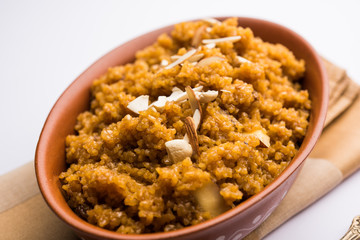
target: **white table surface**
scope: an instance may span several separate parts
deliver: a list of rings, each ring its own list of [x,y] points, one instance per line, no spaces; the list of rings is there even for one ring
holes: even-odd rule
[[[180,21],[211,16],[245,16],[265,19],[282,24],[294,30],[308,40],[322,56],[347,69],[349,75],[360,84],[360,1],[316,1],[312,0],[292,1],[281,0],[263,1],[198,1],[194,0],[170,1],[91,1],[87,0],[75,1],[50,1],[0,0],[0,157],[0,175],[10,171],[33,159],[36,145],[42,126],[53,104],[66,87],[84,70],[93,62],[107,52],[122,43],[148,31]],[[360,172],[357,172],[326,196],[267,236],[266,240],[289,239],[339,239],[347,230],[353,217],[360,214]]]

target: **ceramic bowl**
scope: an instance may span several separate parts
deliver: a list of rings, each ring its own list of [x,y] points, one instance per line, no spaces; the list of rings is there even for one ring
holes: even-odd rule
[[[286,194],[296,177],[304,161],[314,146],[321,133],[326,114],[328,98],[328,84],[326,74],[320,58],[312,47],[300,36],[291,30],[275,23],[258,19],[238,17],[239,25],[245,27],[249,27],[253,30],[254,34],[269,42],[283,44],[293,52],[297,58],[303,58],[306,62],[306,75],[303,82],[304,88],[308,89],[313,104],[308,131],[298,153],[283,173],[261,192],[243,202],[236,207],[210,220],[197,225],[170,232],[135,235],[125,235],[102,229],[88,223],[80,218],[71,210],[62,194],[60,182],[58,177],[60,173],[66,169],[65,156],[65,137],[69,134],[73,133],[77,115],[89,108],[90,87],[93,80],[106,72],[109,67],[124,64],[132,61],[136,51],[153,43],[161,33],[170,32],[173,27],[169,26],[150,32],[125,43],[111,51],[97,61],[79,76],[64,92],[53,107],[44,126],[37,146],[35,162],[37,180],[42,194],[45,200],[54,213],[74,230],[76,234],[85,239],[204,239],[240,239],[249,233],[264,221],[279,204]],[[225,17],[217,19],[224,21]]]

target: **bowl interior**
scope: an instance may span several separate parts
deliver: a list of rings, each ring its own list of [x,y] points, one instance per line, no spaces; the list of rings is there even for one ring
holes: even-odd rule
[[[50,113],[42,131],[37,147],[35,159],[36,173],[41,191],[50,208],[62,219],[75,229],[115,237],[115,233],[95,227],[79,218],[68,206],[62,194],[60,183],[58,177],[60,173],[66,169],[65,158],[65,137],[69,134],[73,133],[77,115],[89,108],[90,88],[93,80],[106,72],[109,67],[127,63],[133,60],[136,51],[153,43],[162,32],[171,32],[172,26],[168,26],[141,36],[124,44],[108,53],[92,65],[67,88],[56,103]],[[247,18],[239,18],[239,26],[250,27],[256,35],[269,42],[280,43],[292,50],[296,57],[305,59],[307,69],[303,84],[304,88],[308,89],[313,103],[309,128],[306,136],[298,154],[285,171],[271,184],[265,190],[245,201],[236,208],[221,216],[198,226],[189,227],[194,231],[211,226],[231,215],[240,213],[244,209],[254,204],[272,191],[292,174],[301,164],[310,152],[320,134],[325,117],[327,102],[327,86],[325,72],[318,57],[310,45],[295,33],[279,25],[262,20]],[[174,232],[181,233],[188,230],[179,230]],[[221,20],[226,18],[218,18]]]

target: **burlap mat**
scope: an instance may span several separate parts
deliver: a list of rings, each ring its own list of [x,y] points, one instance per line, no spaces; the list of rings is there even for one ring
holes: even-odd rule
[[[359,86],[351,81],[344,70],[324,60],[330,80],[330,101],[325,130],[310,157],[306,162],[297,179],[280,205],[268,219],[245,239],[260,239],[328,192],[360,167],[360,149],[357,142],[360,137],[360,127],[358,123],[360,116],[360,109]],[[2,229],[0,239],[6,240],[19,239],[35,239],[39,240],[66,239],[77,239],[70,228],[53,214],[44,201],[38,189],[34,172],[33,161],[7,174],[0,177],[0,190],[1,194],[0,209],[0,225]],[[342,141],[337,141],[340,137]]]

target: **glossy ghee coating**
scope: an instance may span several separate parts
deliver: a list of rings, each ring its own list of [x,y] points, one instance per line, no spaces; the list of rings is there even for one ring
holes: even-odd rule
[[[311,104],[307,90],[302,90],[299,81],[304,76],[305,64],[303,60],[297,60],[287,48],[279,44],[270,44],[254,36],[251,29],[238,27],[236,17],[221,23],[202,21],[177,24],[170,35],[162,34],[153,45],[137,52],[135,62],[110,68],[107,73],[94,81],[91,91],[92,96],[90,110],[79,114],[75,128],[76,134],[66,137],[66,160],[69,168],[59,176],[69,205],[78,215],[94,225],[123,233],[144,233],[174,230],[199,223],[212,218],[211,214],[203,209],[194,196],[196,191],[214,181],[226,204],[231,208],[260,191],[280,174],[295,155],[306,133]],[[202,119],[197,131],[200,154],[173,163],[167,154],[165,143],[174,139],[183,139],[186,132],[184,119],[193,115],[189,101],[167,102],[161,110],[152,107],[138,114],[126,108],[137,96],[148,95],[151,103],[157,100],[159,96],[170,96],[174,87],[184,90],[186,86],[194,87],[202,85],[205,91],[212,90],[220,92],[214,101],[201,103]],[[167,64],[174,62],[171,57],[184,55],[192,49],[196,49],[196,61],[185,60],[180,64],[166,68]],[[206,46],[201,40],[223,38],[240,35],[233,41],[217,42],[215,46]],[[270,146],[265,146],[253,132],[260,131],[270,140]]]

